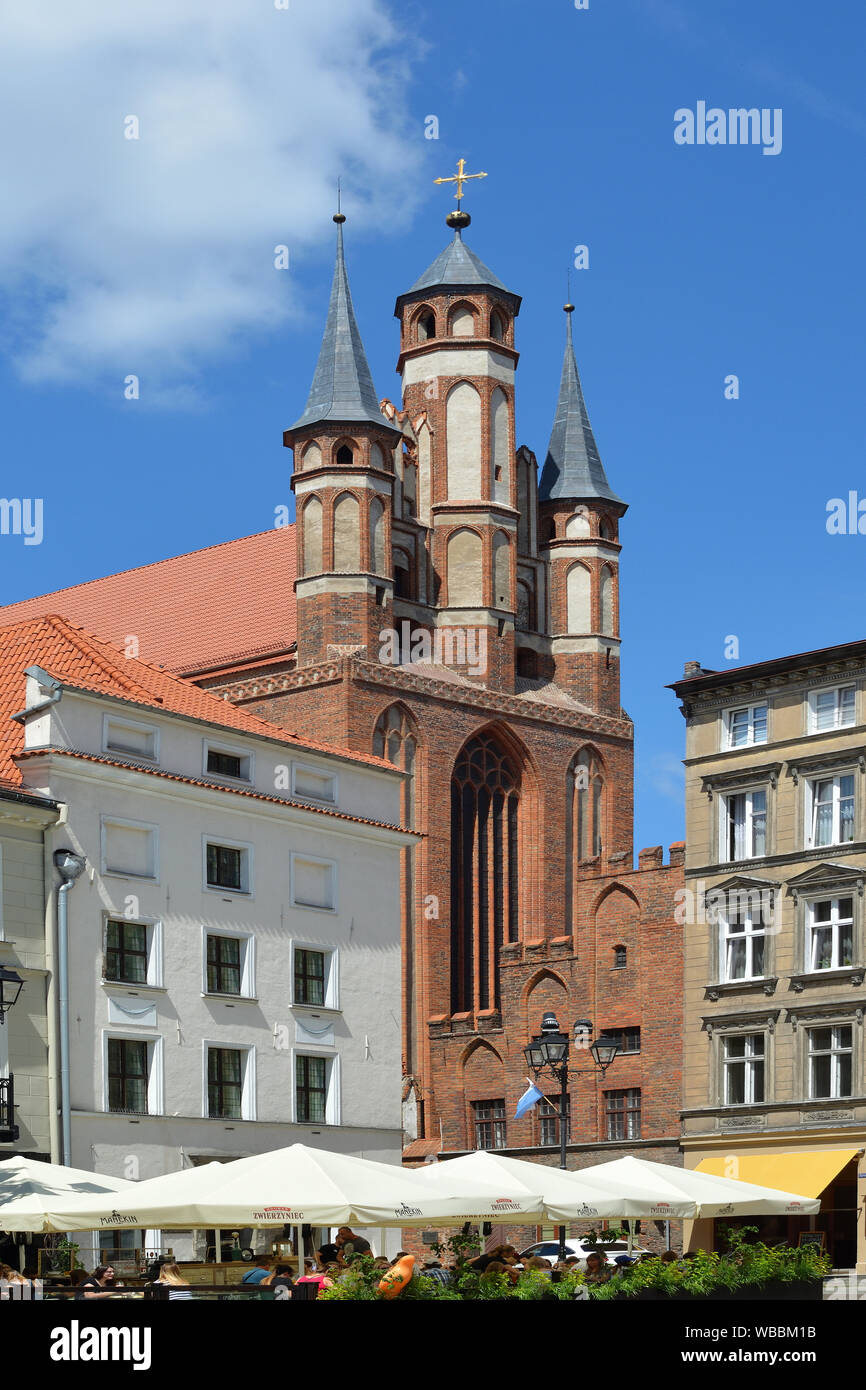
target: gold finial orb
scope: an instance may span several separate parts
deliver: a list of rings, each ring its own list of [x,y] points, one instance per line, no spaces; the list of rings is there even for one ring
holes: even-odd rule
[[[463,211],[458,210],[448,214],[445,220],[447,225],[457,230],[461,230],[470,225],[471,221],[470,215]]]
[[[333,215],[333,222],[339,225],[345,223],[346,219],[346,216],[340,212]]]
[[[563,307],[564,311],[569,314],[573,312],[575,308],[574,304],[568,302]]]

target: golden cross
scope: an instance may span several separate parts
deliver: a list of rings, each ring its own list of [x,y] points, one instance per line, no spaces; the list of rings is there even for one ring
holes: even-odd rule
[[[455,182],[457,186],[457,190],[455,196],[458,203],[458,209],[463,195],[463,186],[464,182],[470,179],[477,179],[487,177],[486,172],[474,174],[467,174],[464,172],[465,168],[465,159],[461,158],[458,162],[457,168],[458,172],[455,176],[435,178],[434,183],[441,184]]]

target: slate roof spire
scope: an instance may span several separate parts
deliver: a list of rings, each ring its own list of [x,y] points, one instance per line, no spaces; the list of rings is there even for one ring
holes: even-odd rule
[[[575,307],[569,303],[564,306],[567,317],[567,334],[558,401],[546,457],[539,485],[539,500],[571,499],[578,500],[602,499],[626,507],[625,503],[611,489],[600,457],[587,412],[574,353],[571,316]]]
[[[432,289],[439,286],[483,286],[509,293],[504,285],[463,241],[461,227],[469,222],[469,214],[462,214],[465,222],[456,225],[453,239],[428,268],[411,287],[408,293]],[[455,225],[458,214],[451,214],[451,225]]]
[[[348,424],[371,423],[389,431],[393,428],[381,412],[354,311],[344,257],[342,225],[346,216],[339,212],[332,217],[337,226],[336,260],[327,318],[318,360],[304,413],[291,427],[291,431],[323,422],[336,422]]]

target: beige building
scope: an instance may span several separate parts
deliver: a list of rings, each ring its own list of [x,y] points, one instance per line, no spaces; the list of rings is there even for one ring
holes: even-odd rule
[[[45,830],[58,820],[58,807],[48,799],[0,783],[0,965],[23,981],[16,1001],[0,1027],[0,1160],[16,1152],[44,1158],[57,1157],[51,1154],[48,1050],[49,1044],[46,955],[46,897],[44,884]],[[17,987],[6,983],[6,998],[14,996]]]
[[[819,1217],[750,1218],[768,1242],[823,1238],[836,1266],[866,1272],[866,1161],[866,1063],[863,1019],[866,995],[866,641],[716,672],[688,663],[683,678],[673,685],[687,722],[686,790],[687,824],[686,885],[677,918],[685,924],[685,1015],[683,1145],[686,1166],[822,1197]],[[719,1238],[711,1222],[697,1222],[690,1243],[705,1247]]]

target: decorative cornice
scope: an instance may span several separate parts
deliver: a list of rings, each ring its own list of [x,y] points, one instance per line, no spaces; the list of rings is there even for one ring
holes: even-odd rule
[[[861,773],[866,772],[866,747],[861,745],[833,751],[792,758],[788,761],[787,769],[795,785],[798,784],[800,774],[807,774],[825,770],[829,771],[836,768],[857,765]]]
[[[225,686],[219,693],[229,702],[238,703],[338,682],[342,679],[356,680],[397,690],[411,691],[452,704],[463,704],[532,721],[559,725],[630,741],[634,735],[631,720],[570,710],[562,706],[527,700],[516,695],[478,687],[441,681],[403,668],[364,660],[357,656],[347,656],[269,677],[254,677]]]
[[[799,1022],[803,1021],[807,1022],[816,1019],[826,1019],[841,1023],[852,1021],[862,1026],[866,999],[859,998],[846,1000],[837,999],[833,1001],[805,1003],[787,1009],[786,1018],[795,1030]]]
[[[702,1020],[702,1028],[711,1038],[715,1029],[743,1029],[753,1027],[759,1028],[766,1027],[771,1034],[775,1031],[775,1026],[782,1012],[779,1008],[750,1011],[743,1010],[734,1013],[705,1016]]]
[[[711,801],[714,790],[728,787],[751,784],[755,782],[768,782],[775,791],[782,766],[782,762],[775,762],[741,767],[717,771],[704,775],[701,780],[701,787]]]

